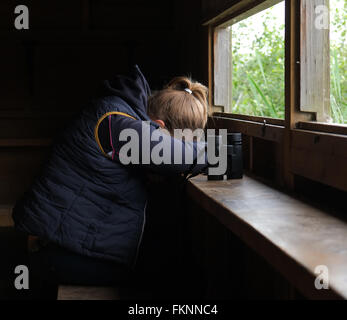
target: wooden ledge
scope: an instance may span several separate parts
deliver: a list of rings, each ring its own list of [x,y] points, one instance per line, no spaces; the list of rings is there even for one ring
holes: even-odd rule
[[[206,176],[199,176],[190,180],[187,190],[189,196],[208,212],[216,218],[250,247],[262,256],[300,291],[306,297],[310,299],[347,299],[347,223],[334,217],[327,212],[316,208],[293,197],[246,176],[243,180],[235,180],[215,182],[207,180]],[[329,290],[319,290],[315,289],[316,266],[328,266],[329,274]]]
[[[57,300],[120,300],[119,292],[117,288],[109,287],[101,287],[79,286],[68,286],[60,285],[58,288]]]

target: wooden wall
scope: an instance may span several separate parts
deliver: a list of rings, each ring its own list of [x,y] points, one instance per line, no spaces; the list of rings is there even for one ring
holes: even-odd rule
[[[202,0],[202,17],[204,21],[206,21],[210,19],[215,17],[232,6],[239,2],[242,2],[239,0],[217,0],[213,1],[209,0]]]
[[[174,73],[177,62],[175,56],[174,9],[174,1],[161,1],[157,0],[139,1],[82,0],[70,2],[38,0],[34,2],[27,1],[30,15],[30,30],[15,30],[13,23],[15,17],[13,1],[1,1],[0,6],[1,21],[0,26],[0,37],[2,44],[2,58],[0,62],[0,113],[11,115],[15,113],[16,118],[23,113],[32,115],[72,113],[80,109],[101,80],[111,78],[114,74],[126,72],[130,65],[138,63],[150,80],[156,81]],[[0,131],[1,136],[10,134]]]
[[[101,81],[119,73],[126,73],[129,67],[135,63],[139,65],[153,89],[158,89],[174,76],[184,74],[201,81],[207,80],[207,71],[202,66],[202,59],[207,64],[207,52],[204,47],[200,0],[185,1],[181,0],[77,0],[73,1],[43,0],[16,2],[5,0],[0,2],[0,39],[1,43],[0,76],[0,203],[13,203],[29,185],[49,151],[46,143],[34,148],[18,146],[14,147],[8,139],[36,139],[35,145],[40,145],[40,139],[54,137],[85,104],[90,98]],[[15,15],[14,10],[17,4],[25,4],[29,9],[29,30],[16,30],[14,26]]]

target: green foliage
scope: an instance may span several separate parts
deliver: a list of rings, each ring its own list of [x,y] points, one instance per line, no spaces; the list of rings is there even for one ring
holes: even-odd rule
[[[347,60],[347,45],[346,41],[347,37],[346,23],[347,19],[347,2],[344,0],[330,0],[331,16],[331,41],[330,45],[331,53],[331,59],[330,63],[331,67],[331,116],[334,123],[347,124]]]
[[[233,86],[232,91],[233,99],[232,112],[235,113],[278,118],[284,118],[284,21],[277,23],[277,18],[273,13],[273,9],[269,9],[264,12],[255,16],[249,18],[237,24],[232,27],[232,60],[233,64],[232,81]],[[260,35],[257,29],[260,27],[264,30]],[[245,44],[245,39],[247,39],[247,44]],[[262,23],[258,23],[261,19]]]
[[[284,24],[283,17],[278,17],[278,9],[283,10],[277,6],[277,10],[271,8],[238,23],[232,26],[232,60],[233,64],[232,77],[232,113],[271,117],[283,119],[285,114],[284,107],[284,63],[285,59],[284,32]],[[331,16],[331,94],[331,117],[334,123],[347,124],[347,64],[346,60],[347,54],[346,34],[347,8],[347,0],[330,0]],[[276,5],[283,7],[283,3]]]

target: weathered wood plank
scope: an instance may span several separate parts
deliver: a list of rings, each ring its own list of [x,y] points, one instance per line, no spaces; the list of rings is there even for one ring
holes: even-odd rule
[[[120,300],[119,292],[117,288],[109,287],[92,287],[86,286],[66,286],[61,285],[58,289],[58,293],[57,300]]]
[[[318,182],[332,186],[341,190],[347,191],[347,181],[345,177],[347,176],[347,140],[345,136],[331,134],[320,132],[316,132],[300,130],[293,130],[292,135],[292,151],[290,160],[291,164],[290,170],[294,173]]]
[[[231,40],[231,33],[230,29],[226,28],[217,28],[214,32],[214,39],[215,37],[214,46],[214,105],[224,106],[225,112],[231,112],[231,87],[232,89],[231,80],[232,69]]]
[[[285,120],[273,118],[265,117],[254,116],[238,114],[234,114],[226,113],[218,111],[213,112],[213,116],[218,117],[222,117],[226,118],[243,120],[248,121],[255,122],[264,123],[264,121],[268,124],[270,124],[278,126],[285,126]]]
[[[202,10],[203,20],[204,24],[211,24],[215,25],[223,23],[228,22],[233,19],[232,23],[235,23],[252,15],[258,12],[266,9],[280,2],[282,0],[220,0],[216,1],[204,0],[202,2]]]
[[[329,6],[329,0],[301,0],[301,46],[301,57],[300,61],[301,71],[301,111],[316,113],[317,121],[326,122],[330,119],[330,45],[329,24],[323,27],[317,24],[318,15],[315,11],[318,6]],[[329,15],[325,18],[329,20]]]
[[[347,267],[347,252],[345,246],[347,242],[347,223],[312,205],[306,203],[246,176],[243,180],[235,180],[215,182],[209,181],[203,175],[190,180],[187,191],[190,197],[208,212],[214,216],[250,247],[263,257],[299,290],[308,298],[316,299],[347,298],[347,279],[345,271]],[[314,284],[316,277],[315,268],[323,264],[329,268],[329,290],[317,290]]]
[[[300,122],[297,124],[297,128],[300,129],[304,130],[313,131],[323,132],[336,134],[345,135],[347,136],[347,125],[337,124],[333,124],[312,122]]]
[[[209,120],[209,128],[222,129],[227,129],[231,132],[239,132],[249,136],[256,137],[266,140],[282,143],[284,131],[284,127],[268,124],[264,125],[264,124],[249,121],[219,117],[210,117]]]

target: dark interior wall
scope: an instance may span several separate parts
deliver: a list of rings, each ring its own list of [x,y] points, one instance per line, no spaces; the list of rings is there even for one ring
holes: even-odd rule
[[[135,63],[139,65],[153,89],[158,89],[175,75],[190,75],[197,80],[205,81],[207,68],[201,66],[207,64],[207,56],[201,23],[201,0],[84,0],[64,1],[54,0],[16,1],[2,0],[0,6],[0,130],[0,203],[13,203],[29,185],[49,151],[47,147],[13,147],[8,139],[20,139],[53,137],[86,103],[102,80],[107,79],[118,73],[126,73],[129,67]],[[29,30],[16,30],[14,26],[15,14],[15,6],[25,4],[29,9]]]
[[[118,73],[124,73],[134,63],[139,64],[153,89],[157,89],[174,76],[179,75],[189,75],[207,85],[208,67],[207,28],[202,26],[202,22],[210,15],[215,15],[239,1],[227,0],[102,0],[47,1],[41,0],[20,2],[5,0],[0,2],[0,38],[1,42],[0,65],[0,203],[12,203],[26,188],[40,167],[41,161],[34,161],[37,151],[44,157],[49,151],[46,147],[40,148],[4,147],[1,139],[16,138],[36,138],[53,137],[88,100],[101,80],[109,78]],[[30,30],[16,30],[14,26],[14,7],[19,4],[26,4],[29,9]],[[23,167],[22,163],[32,164]],[[24,155],[19,159],[18,154]]]
[[[30,117],[51,114],[69,114],[79,109],[90,96],[99,82],[116,74],[126,72],[129,66],[135,63],[139,64],[151,83],[155,85],[161,79],[173,74],[176,67],[174,34],[174,2],[153,0],[143,1],[136,0],[130,1],[120,0],[116,1],[104,0],[51,1],[38,0],[19,2],[28,6],[30,15],[30,30],[16,30],[13,25],[15,17],[14,10],[16,4],[12,1],[1,1],[0,6],[0,36],[2,45],[0,67],[2,71],[0,75],[0,112],[4,115],[13,115],[17,118],[25,115]],[[0,137],[12,136],[7,126],[5,133],[0,128]],[[27,138],[31,132],[24,133]],[[15,129],[12,135],[16,136]]]
[[[109,78],[118,73],[125,73],[132,64],[138,63],[154,90],[174,76],[184,74],[191,75],[201,81],[206,81],[207,76],[201,61],[207,62],[207,57],[201,24],[201,0],[184,1],[180,0],[100,0],[50,1],[38,0],[19,2],[29,7],[29,30],[16,30],[14,25],[16,1],[1,1],[0,6],[0,38],[1,42],[0,77],[0,137],[24,137],[51,136],[64,120],[64,116],[68,116],[81,108],[90,97],[101,80]],[[47,128],[34,119],[54,115],[58,119]],[[24,119],[31,118],[26,123],[20,122]]]
[[[176,36],[175,45],[175,58],[178,62],[176,72],[176,74],[191,76],[194,80],[201,81],[204,85],[208,86],[208,28],[202,24],[203,19],[202,12],[202,0],[192,0],[188,1],[184,0],[175,0],[175,32]]]

